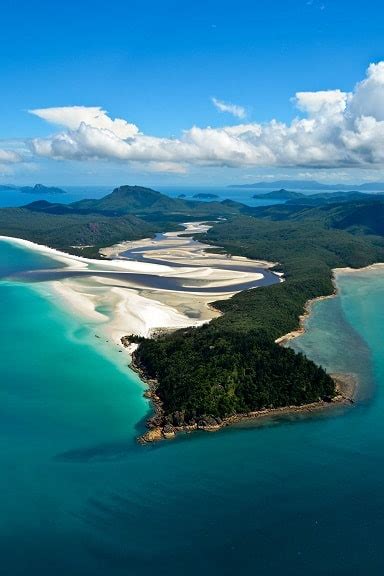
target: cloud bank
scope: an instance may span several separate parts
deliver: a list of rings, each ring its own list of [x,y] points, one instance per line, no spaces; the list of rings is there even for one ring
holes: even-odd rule
[[[365,79],[358,83],[352,92],[344,92],[338,89],[313,92],[298,92],[293,100],[299,114],[288,124],[274,119],[266,123],[244,123],[216,128],[195,126],[183,132],[179,138],[161,138],[142,133],[137,126],[122,119],[111,119],[103,108],[76,106],[30,110],[33,114],[52,124],[60,126],[64,129],[48,138],[38,138],[31,141],[30,146],[35,155],[57,159],[83,160],[96,159],[125,162],[143,163],[152,170],[175,172],[183,172],[190,166],[218,166],[241,167],[266,166],[328,168],[381,166],[384,162],[384,62],[369,65]],[[215,105],[220,109],[234,113],[233,105],[216,100]]]
[[[3,164],[15,164],[23,161],[23,159],[21,155],[16,152],[9,150],[1,149],[0,147],[0,163]]]
[[[6,149],[0,148],[0,176],[7,176],[13,174],[15,165],[21,165],[25,166],[27,165],[22,163],[24,163],[24,159],[22,155],[15,151]]]

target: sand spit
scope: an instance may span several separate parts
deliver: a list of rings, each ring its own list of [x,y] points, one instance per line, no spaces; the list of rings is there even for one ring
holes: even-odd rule
[[[44,254],[65,265],[65,272],[76,272],[73,276],[43,282],[57,297],[58,303],[69,307],[88,322],[95,324],[95,328],[119,345],[122,335],[133,334],[147,337],[159,329],[175,329],[190,326],[198,326],[221,314],[210,305],[212,301],[230,298],[240,290],[235,286],[247,283],[257,284],[263,277],[262,269],[272,268],[274,263],[250,260],[242,257],[228,258],[226,254],[205,253],[208,246],[183,235],[187,233],[205,232],[210,226],[202,223],[186,223],[184,232],[171,232],[154,239],[147,239],[134,242],[124,242],[102,250],[103,255],[111,259],[107,260],[89,259],[68,254],[52,248],[22,239],[0,236],[1,240]],[[172,289],[153,286],[145,276],[156,277],[173,280]],[[130,259],[125,259],[121,254],[130,250]],[[138,260],[134,259],[133,251],[138,251]],[[203,290],[210,289],[209,294]]]

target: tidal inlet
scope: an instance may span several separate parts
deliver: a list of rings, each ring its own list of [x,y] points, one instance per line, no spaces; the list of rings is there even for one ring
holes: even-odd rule
[[[384,63],[381,59],[383,6],[340,2],[219,3],[121,2],[40,6],[20,0],[2,5],[0,125],[0,576],[217,576],[339,576],[383,574],[384,489],[384,174],[383,139]]]

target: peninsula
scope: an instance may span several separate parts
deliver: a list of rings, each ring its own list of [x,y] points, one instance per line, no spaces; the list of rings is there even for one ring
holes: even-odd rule
[[[330,404],[339,394],[333,378],[306,357],[275,342],[284,335],[296,329],[307,301],[333,293],[332,269],[336,267],[360,267],[384,260],[384,201],[379,198],[322,204],[314,207],[291,203],[255,208],[231,201],[203,203],[170,198],[150,189],[122,186],[100,200],[86,200],[67,205],[40,201],[21,208],[0,210],[0,235],[20,237],[63,250],[77,267],[58,271],[57,288],[63,297],[103,322],[101,309],[106,306],[117,311],[111,324],[111,335],[129,346],[133,355],[133,365],[150,385],[149,394],[158,409],[148,423],[150,431],[145,439],[173,436],[177,430],[215,429],[246,415],[268,414],[270,410],[302,409]],[[97,256],[99,260],[87,261],[89,255]],[[184,221],[189,221],[186,237]],[[51,282],[54,274],[51,270],[48,277]],[[164,333],[164,327],[173,329]]]

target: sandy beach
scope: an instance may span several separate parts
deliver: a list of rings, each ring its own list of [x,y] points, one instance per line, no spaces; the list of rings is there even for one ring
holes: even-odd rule
[[[358,273],[369,271],[382,271],[384,267],[384,263],[382,263],[378,262],[362,268],[350,268],[352,267],[337,268],[333,270],[335,277],[339,274],[343,274]]]
[[[1,240],[44,254],[64,265],[64,277],[43,282],[51,290],[59,305],[69,307],[88,322],[95,325],[95,332],[100,331],[107,338],[120,345],[122,336],[133,334],[147,337],[157,329],[175,329],[190,326],[198,326],[221,314],[209,304],[214,301],[230,298],[245,286],[257,286],[264,278],[264,271],[273,267],[274,263],[250,260],[242,257],[229,257],[225,254],[205,252],[212,247],[183,236],[188,233],[204,232],[210,227],[202,223],[185,223],[185,231],[164,234],[155,239],[146,239],[133,242],[125,242],[106,248],[101,251],[108,260],[89,259],[68,254],[55,249],[18,238],[0,236]],[[123,255],[129,251],[129,259]]]
[[[275,340],[276,343],[283,345],[293,339],[302,335],[305,331],[305,324],[308,317],[310,316],[312,307],[316,302],[327,299],[336,297],[338,295],[337,280],[337,276],[343,274],[355,274],[364,273],[368,271],[382,271],[384,267],[384,263],[375,263],[362,268],[354,268],[348,267],[332,269],[333,277],[334,293],[324,296],[317,297],[306,302],[304,312],[299,318],[299,325],[297,329],[282,336]]]

